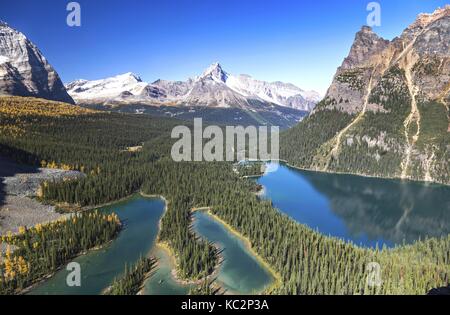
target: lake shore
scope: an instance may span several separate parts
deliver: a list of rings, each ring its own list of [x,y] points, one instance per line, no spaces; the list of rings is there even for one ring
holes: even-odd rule
[[[58,292],[70,294],[103,294],[116,278],[120,277],[124,272],[124,266],[138,261],[139,257],[151,257],[151,249],[153,248],[156,238],[159,219],[163,212],[164,205],[160,199],[154,198],[146,198],[135,194],[126,201],[106,208],[99,208],[99,212],[108,214],[112,212],[121,215],[120,219],[124,227],[118,237],[103,245],[81,253],[74,258],[76,258],[88,255],[88,258],[81,258],[79,262],[83,267],[83,272],[88,275],[84,281],[83,288],[71,290],[64,285],[64,269],[54,279],[50,279],[50,283],[45,285],[41,288],[37,289],[35,294],[59,294]],[[105,268],[109,268],[108,273],[104,273]],[[89,280],[91,277],[95,277],[93,281]]]
[[[214,277],[218,274],[223,258],[219,256],[219,261],[214,270],[211,274],[203,278],[199,279],[186,279],[182,278],[179,274],[179,266],[177,260],[178,260],[177,256],[172,248],[169,243],[160,240],[159,235],[162,225],[162,220],[169,206],[169,202],[163,195],[146,194],[140,191],[140,195],[146,198],[158,198],[162,199],[165,203],[164,211],[162,215],[158,225],[159,229],[158,236],[154,247],[159,249],[165,252],[169,258],[172,268],[172,277],[175,282],[180,285],[198,285],[205,281],[210,279]]]
[[[168,256],[170,260],[170,267],[172,270],[171,274],[173,279],[177,284],[184,285],[198,285],[206,281],[217,277],[224,259],[222,255],[219,253],[218,261],[212,273],[207,276],[200,279],[183,279],[179,274],[179,270],[177,262],[177,256],[174,251],[168,243],[159,241],[157,237],[154,247],[150,251],[148,255],[152,255],[152,253],[155,249],[159,249],[165,252]],[[90,211],[95,209],[99,209],[104,207],[113,205],[130,199],[137,194],[144,198],[157,198],[164,201],[164,211],[159,221],[158,226],[159,231],[161,231],[162,220],[169,206],[169,201],[164,196],[155,194],[146,194],[142,192],[138,192],[115,201],[113,201],[98,205],[79,208],[78,212]],[[244,243],[246,247],[259,263],[267,269],[273,277],[275,279],[277,279],[277,275],[268,264],[251,249],[250,242],[240,235],[224,222],[210,213],[211,216],[220,223],[224,225],[231,233],[238,236]],[[54,274],[63,267],[61,266],[54,272],[49,274],[39,279],[33,284],[22,291],[21,294],[27,294],[42,283],[46,281],[54,275]],[[81,256],[89,252],[101,249],[108,246],[109,242],[99,247],[93,248],[88,251],[80,253],[74,257]],[[198,211],[202,210],[206,211],[210,209],[208,206],[203,208],[193,209],[193,211]],[[141,289],[138,294],[142,294],[144,289]],[[227,294],[232,294],[234,293],[228,290]],[[220,286],[219,282],[217,285]]]
[[[38,279],[32,284],[26,288],[25,288],[18,293],[21,295],[25,295],[28,293],[32,292],[35,288],[44,283],[51,278],[58,272],[64,268],[66,264],[67,263],[77,258],[78,257],[97,251],[99,251],[108,247],[115,239],[115,238],[101,245],[89,249],[75,255],[63,264],[59,266],[52,272]]]
[[[279,159],[278,161],[293,169],[296,169],[302,171],[322,173],[326,174],[349,175],[368,178],[383,179],[395,180],[400,181],[406,182],[419,183],[431,185],[439,185],[450,186],[450,184],[441,182],[431,181],[418,180],[407,178],[403,178],[391,176],[382,176],[363,174],[361,173],[343,172],[324,170],[318,170],[306,168],[299,167],[292,164],[286,160]]]
[[[263,268],[267,270],[273,278],[274,280],[272,284],[265,288],[262,292],[269,292],[280,285],[281,285],[281,277],[268,262],[265,261],[253,248],[249,239],[241,234],[230,225],[218,216],[211,211],[211,207],[201,207],[192,209],[193,212],[200,211],[204,211],[216,221],[223,225],[226,230],[243,242],[244,246]]]

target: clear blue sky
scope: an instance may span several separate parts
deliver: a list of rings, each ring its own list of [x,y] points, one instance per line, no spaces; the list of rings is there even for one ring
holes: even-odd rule
[[[323,93],[327,88],[336,69],[348,53],[356,32],[366,23],[368,1],[360,0],[195,0],[79,0],[82,10],[82,27],[69,28],[66,24],[66,6],[69,0],[0,0],[0,18],[27,35],[43,52],[65,82],[80,78],[97,79],[130,71],[139,74],[146,82],[158,79],[181,80],[200,74],[211,62],[219,61],[226,71],[236,74],[245,73],[262,80],[291,82],[305,89],[316,89]],[[395,38],[421,12],[432,12],[435,8],[444,6],[449,0],[381,0],[382,16],[382,25],[373,29],[387,39]]]

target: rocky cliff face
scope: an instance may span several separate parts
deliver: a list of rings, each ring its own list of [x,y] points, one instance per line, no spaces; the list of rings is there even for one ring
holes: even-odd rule
[[[323,101],[317,105],[313,113],[284,138],[289,145],[284,149],[285,156],[300,166],[324,171],[347,172],[376,176],[450,183],[450,131],[449,116],[450,84],[450,5],[429,14],[422,14],[398,37],[391,41],[384,40],[374,33],[370,27],[364,27],[357,33],[349,54],[338,69],[331,85]],[[295,145],[301,150],[297,154],[286,148]],[[308,135],[305,141],[301,134]]]
[[[350,105],[340,106],[342,110],[349,112],[358,112],[363,104],[364,96],[368,94],[392,68],[397,67],[403,71],[411,73],[413,82],[421,97],[431,100],[447,95],[449,91],[450,65],[449,66],[450,50],[449,46],[450,38],[450,5],[436,11],[431,14],[421,14],[414,23],[405,29],[403,33],[392,41],[385,40],[376,35],[370,27],[364,26],[361,31],[356,34],[355,40],[348,56],[338,70],[327,94],[326,98],[339,101],[341,97],[347,101],[347,93]],[[359,97],[351,97],[359,93]]]
[[[68,94],[58,75],[39,50],[39,49],[20,32],[10,27],[5,22],[0,22],[0,95],[34,96],[47,99],[73,103],[72,99]]]

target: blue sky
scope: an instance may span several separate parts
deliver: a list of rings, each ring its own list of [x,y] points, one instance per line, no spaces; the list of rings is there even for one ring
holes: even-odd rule
[[[324,93],[331,81],[336,69],[348,53],[356,32],[366,23],[368,1],[360,0],[238,0],[126,0],[80,0],[82,27],[69,28],[66,23],[68,0],[0,0],[0,18],[27,35],[41,50],[65,82],[80,78],[97,79],[130,71],[139,74],[145,81],[153,81],[159,78],[171,80],[182,80],[200,74],[210,63],[219,61],[225,70],[233,74],[246,73],[263,80],[291,82],[305,89],[315,89]],[[382,16],[381,26],[373,29],[388,40],[394,38],[422,12],[431,12],[438,7],[444,6],[449,1],[433,0],[380,0]]]

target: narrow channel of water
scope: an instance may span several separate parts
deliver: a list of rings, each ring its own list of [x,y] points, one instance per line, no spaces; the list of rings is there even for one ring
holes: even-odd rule
[[[205,212],[198,210],[195,214],[194,227],[196,232],[203,237],[219,246],[223,251],[223,262],[220,268],[217,280],[228,293],[235,294],[245,294],[260,293],[274,281],[274,279],[268,270],[264,268],[248,250],[242,240],[227,230],[228,229]]]
[[[29,294],[48,295],[73,295],[77,294],[90,295],[101,294],[103,290],[109,286],[114,279],[122,274],[126,264],[131,265],[137,261],[140,256],[146,256],[150,254],[158,258],[158,266],[151,278],[147,280],[144,286],[143,294],[156,295],[186,295],[192,286],[178,283],[172,276],[173,262],[165,251],[155,246],[155,242],[158,232],[160,219],[164,211],[164,200],[135,196],[124,201],[98,209],[103,213],[115,212],[124,224],[124,228],[115,240],[100,250],[92,251],[73,260],[81,265],[81,287],[69,287],[66,282],[69,271],[62,269],[49,279],[33,289]],[[206,213],[199,212],[195,213],[195,231],[210,241],[217,243],[223,250],[224,263],[220,268],[218,276],[219,283],[230,293],[247,294],[260,292],[273,281],[270,274],[252,255],[246,248],[242,240],[232,234],[220,223]]]
[[[158,259],[158,266],[155,272],[146,282],[144,286],[143,295],[187,295],[192,285],[185,285],[181,284],[174,280],[172,273],[174,267],[175,267],[168,254],[165,250],[155,247],[152,252],[152,255]]]
[[[124,229],[114,241],[103,249],[89,252],[88,254],[80,256],[73,260],[81,265],[81,277],[82,279],[80,287],[71,287],[67,286],[66,281],[69,272],[63,269],[58,272],[50,279],[33,289],[29,294],[43,294],[47,295],[54,294],[62,295],[71,294],[86,294],[91,295],[100,294],[104,289],[110,285],[114,278],[122,274],[126,264],[131,265],[135,263],[141,256],[146,256],[152,248],[158,232],[158,227],[159,221],[164,211],[164,201],[153,198],[145,198],[136,196],[126,200],[100,209],[101,212],[106,213],[115,212],[124,224]]]
[[[264,193],[263,197],[271,200],[276,208],[285,213],[295,220],[327,235],[336,236],[363,246],[372,247],[379,245],[393,246],[397,244],[408,243],[427,237],[438,237],[450,234],[450,187],[441,185],[398,180],[371,178],[349,175],[323,173],[297,170],[281,164],[276,171],[268,173],[258,179],[258,183],[264,186]]]

